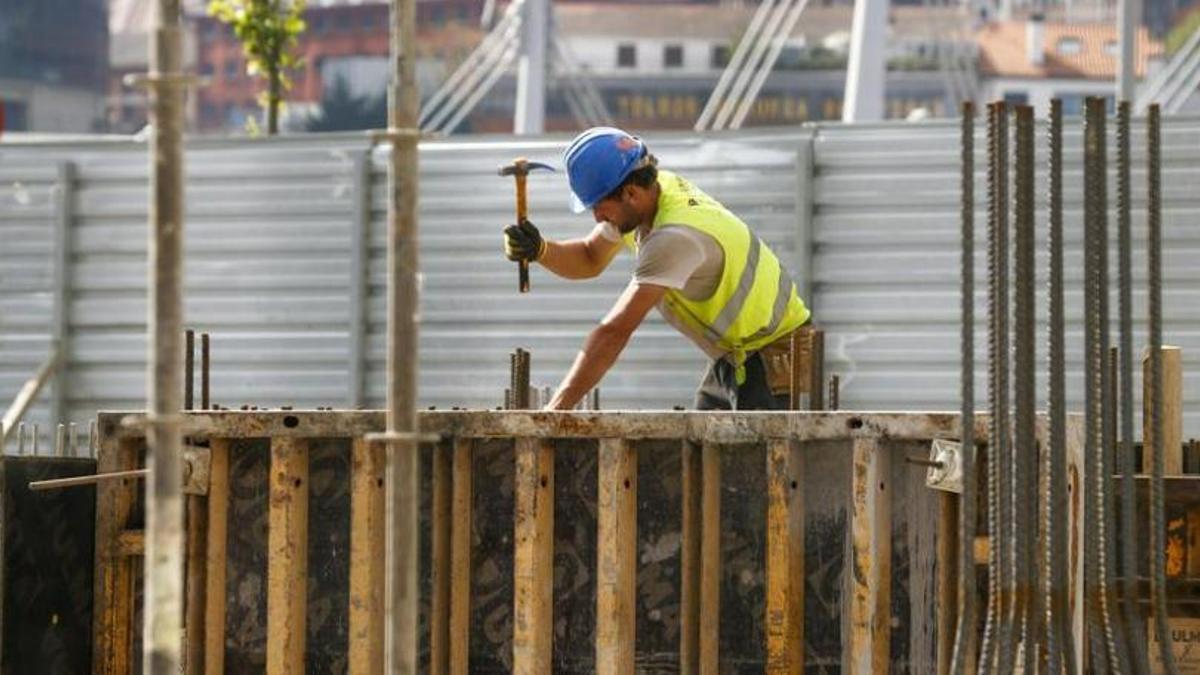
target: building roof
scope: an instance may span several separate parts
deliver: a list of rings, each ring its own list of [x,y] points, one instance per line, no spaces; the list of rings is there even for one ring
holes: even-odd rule
[[[990,76],[1024,78],[1111,79],[1117,75],[1118,33],[1113,23],[1044,23],[1043,62],[1040,66],[1031,63],[1026,53],[1027,21],[1005,21],[986,24],[977,31],[976,39],[979,49],[981,73]],[[1145,77],[1149,59],[1162,55],[1162,43],[1153,39],[1143,26],[1138,32],[1137,50],[1135,56],[1135,72],[1138,77]],[[1073,41],[1079,46],[1077,50],[1063,50],[1062,45]]]
[[[554,5],[554,14],[559,28],[564,34],[576,37],[584,36],[638,38],[736,39],[748,26],[757,7],[748,5],[692,4],[662,4],[565,2]],[[965,26],[965,18],[957,7],[896,6],[890,9],[890,30],[894,36],[911,36],[945,35]],[[804,37],[810,42],[840,31],[850,31],[853,7],[849,5],[831,6],[810,6],[803,11],[791,37]]]

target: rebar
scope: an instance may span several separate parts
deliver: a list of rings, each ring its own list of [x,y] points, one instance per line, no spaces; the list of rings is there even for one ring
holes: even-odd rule
[[[184,376],[184,410],[190,410],[194,409],[195,352],[195,335],[194,330],[189,329],[185,331],[185,345],[184,349],[185,353]]]
[[[1146,644],[1140,637],[1146,634],[1142,621],[1137,580],[1137,549],[1134,426],[1132,303],[1131,164],[1130,136],[1131,108],[1130,101],[1120,101],[1117,110],[1117,176],[1118,262],[1118,304],[1119,318],[1118,363],[1120,439],[1118,447],[1117,468],[1121,476],[1121,574],[1123,581],[1124,618],[1131,649],[1131,671],[1139,674],[1150,672]]]
[[[18,425],[18,456],[25,456],[26,439],[26,426],[24,422],[20,422]]]
[[[88,448],[88,458],[96,458],[97,438],[97,425],[95,419],[89,423]]]
[[[1045,457],[1047,473],[1044,524],[1047,539],[1045,547],[1045,613],[1048,618],[1046,646],[1047,671],[1055,675],[1076,673],[1074,642],[1070,614],[1068,580],[1069,551],[1066,524],[1070,508],[1066,468],[1066,435],[1063,254],[1062,147],[1062,101],[1054,98],[1051,102],[1049,126],[1048,263],[1048,402],[1049,412],[1048,447]]]
[[[201,333],[201,410],[207,410],[211,409],[210,395],[210,337],[209,333]]]
[[[985,623],[979,656],[980,671],[991,672],[995,663],[1000,627],[1000,590],[1003,574],[998,543],[1002,536],[1000,526],[998,449],[1003,441],[1003,426],[1000,422],[1000,342],[1001,294],[998,234],[1000,205],[999,190],[1001,167],[998,160],[1001,133],[1000,122],[1004,113],[1004,103],[994,102],[988,105],[988,263],[989,285],[988,334],[988,358],[989,362],[988,393],[990,417],[987,462],[987,523],[990,545],[988,549],[988,597]]]
[[[65,424],[59,423],[56,428],[54,451],[53,453],[55,457],[63,457],[65,456],[67,440]]]
[[[1129,649],[1124,624],[1120,619],[1115,592],[1115,577],[1117,568],[1116,533],[1117,522],[1115,508],[1113,475],[1115,463],[1117,419],[1116,402],[1112,395],[1116,387],[1110,381],[1110,370],[1106,365],[1111,338],[1110,307],[1109,241],[1107,181],[1108,172],[1106,120],[1107,101],[1098,113],[1101,126],[1099,130],[1100,146],[1097,158],[1098,168],[1096,185],[1098,192],[1096,208],[1099,256],[1097,271],[1099,288],[1101,375],[1101,462],[1097,486],[1103,524],[1101,546],[1101,579],[1103,591],[1103,606],[1111,642],[1109,649],[1118,673],[1130,672]]]
[[[829,382],[828,403],[828,410],[835,411],[840,408],[840,377],[835,374],[830,376]]]
[[[1015,633],[1023,646],[1026,668],[1030,667],[1036,653],[1037,639],[1037,612],[1033,609],[1032,592],[1036,585],[1034,569],[1034,548],[1036,544],[1036,449],[1035,428],[1036,390],[1035,385],[1036,361],[1034,214],[1034,119],[1032,107],[1023,105],[1016,108],[1016,140],[1014,157],[1016,169],[1014,192],[1015,201],[1014,226],[1015,231],[1014,364],[1013,374],[1015,413],[1013,480],[1015,502],[1013,524],[1014,562],[1012,619]]]
[[[38,424],[34,423],[31,430],[31,454],[35,457],[39,455],[39,437],[40,433]]]
[[[996,456],[998,469],[999,541],[992,540],[1000,555],[1000,591],[997,667],[1001,673],[1011,672],[1015,667],[1018,634],[1012,610],[1015,592],[1014,581],[1016,564],[1014,543],[1016,538],[1015,507],[1014,458],[1011,429],[1011,365],[1010,276],[1009,171],[1009,107],[1001,102],[998,119],[997,174],[997,296],[997,419],[998,439]]]
[[[1147,109],[1148,173],[1148,199],[1147,228],[1149,343],[1151,375],[1151,390],[1152,468],[1150,486],[1150,500],[1151,598],[1162,666],[1165,672],[1175,674],[1176,666],[1172,650],[1166,612],[1164,480],[1162,337],[1161,292],[1162,275],[1161,266],[1161,195],[1160,110],[1156,103]]]
[[[977,525],[977,487],[976,450],[974,438],[974,134],[974,103],[965,100],[961,106],[960,149],[960,221],[961,227],[960,290],[961,331],[960,342],[961,436],[963,487],[960,503],[959,544],[959,617],[950,672],[960,675],[974,671],[976,632],[976,587],[974,557],[974,544]],[[839,377],[833,374],[830,383],[830,410],[838,410]]]
[[[77,424],[72,422],[68,424],[67,437],[67,456],[74,457],[78,457],[78,443]]]
[[[1108,330],[1107,319],[1107,205],[1105,185],[1107,179],[1104,99],[1092,97],[1087,100],[1084,135],[1085,163],[1085,311],[1086,317],[1085,356],[1086,458],[1088,491],[1091,506],[1085,511],[1095,521],[1087,527],[1092,535],[1086,557],[1091,562],[1090,575],[1085,572],[1085,591],[1092,610],[1089,623],[1093,639],[1093,658],[1105,671],[1125,673],[1128,669],[1128,659],[1121,630],[1112,613],[1111,565],[1113,558],[1111,531],[1111,496],[1107,488],[1111,480],[1106,414],[1109,410],[1106,360]]]

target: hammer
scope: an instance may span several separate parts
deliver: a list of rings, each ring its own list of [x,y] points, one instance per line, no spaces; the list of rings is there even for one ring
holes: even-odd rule
[[[516,209],[517,225],[523,224],[527,219],[526,178],[530,171],[539,169],[554,170],[550,165],[538,162],[531,162],[523,157],[518,157],[510,164],[502,167],[497,171],[500,176],[512,175],[515,179],[516,193]],[[519,292],[528,293],[530,286],[528,261],[522,259],[519,263]]]

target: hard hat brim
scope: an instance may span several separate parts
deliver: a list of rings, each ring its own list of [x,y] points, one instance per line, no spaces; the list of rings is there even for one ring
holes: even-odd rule
[[[570,196],[569,207],[572,212],[576,214],[580,214],[588,210],[587,206],[573,191]]]

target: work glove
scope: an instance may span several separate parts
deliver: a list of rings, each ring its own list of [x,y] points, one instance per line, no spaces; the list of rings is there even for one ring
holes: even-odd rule
[[[530,221],[526,220],[518,225],[510,225],[504,229],[504,247],[506,257],[512,261],[536,261],[540,259],[546,250],[546,243],[535,226]]]

